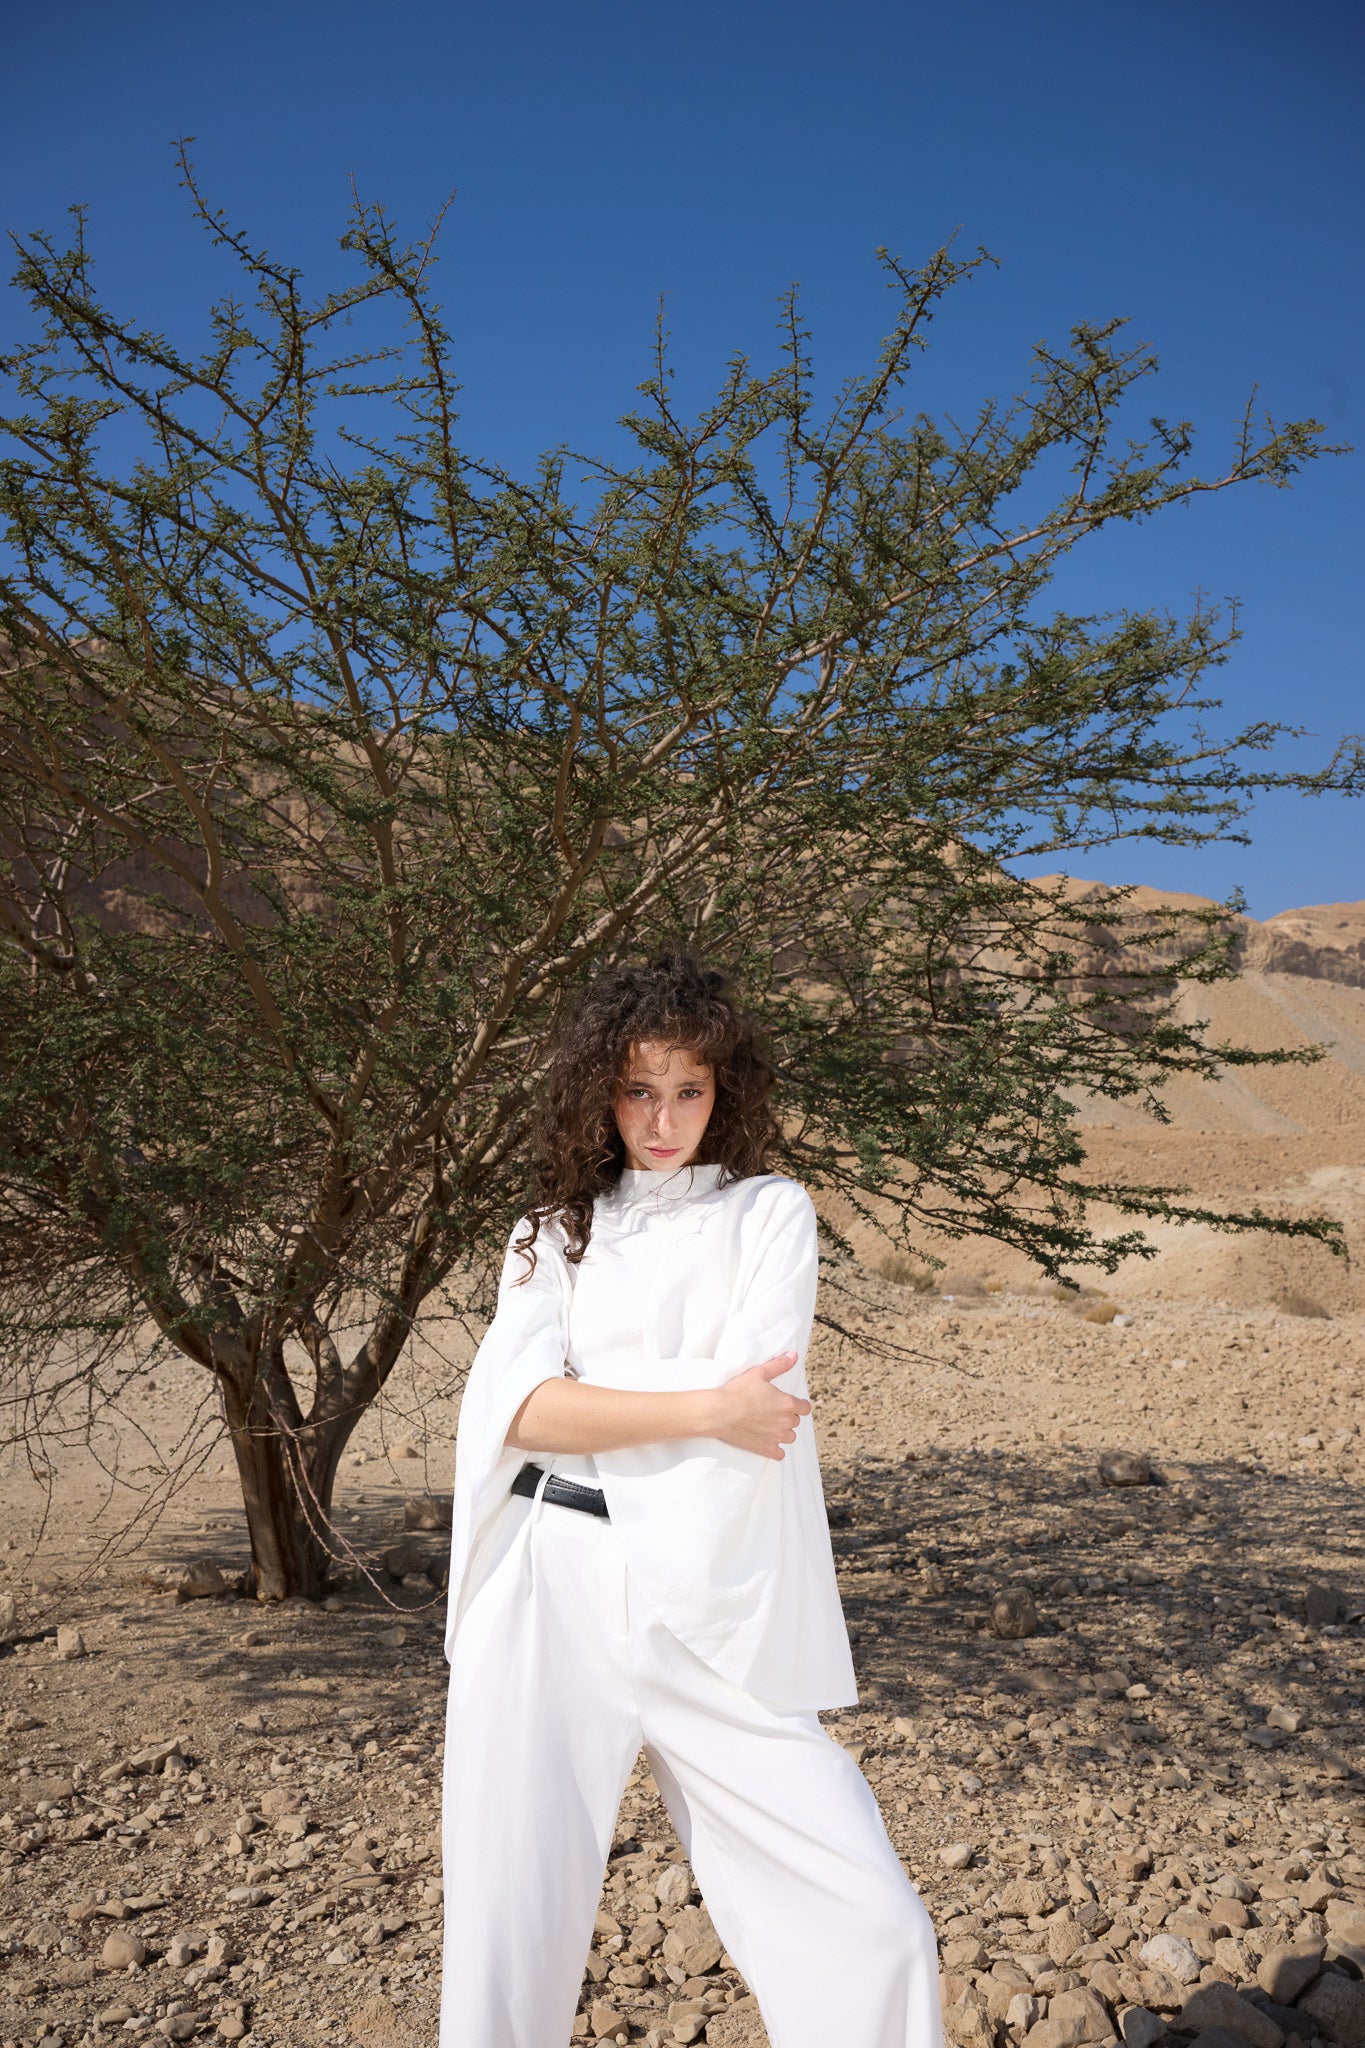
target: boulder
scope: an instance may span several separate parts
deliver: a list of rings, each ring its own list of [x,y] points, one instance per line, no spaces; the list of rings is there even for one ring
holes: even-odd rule
[[[992,1603],[990,1618],[990,1630],[993,1635],[1002,1640],[1021,1640],[1032,1636],[1037,1632],[1038,1624],[1037,1608],[1031,1593],[1025,1587],[1008,1587],[997,1593]]]
[[[1246,2000],[1229,1984],[1214,1982],[1199,1985],[1186,2000],[1182,2009],[1182,2021],[1185,2031],[1202,2031],[1206,2028],[1221,2028],[1229,2030],[1252,2048],[1283,2048],[1284,2033],[1269,2016]]]
[[[133,1965],[140,1965],[145,1962],[147,1954],[146,1946],[137,1935],[124,1925],[113,1929],[105,1939],[101,1952],[101,1959],[106,1967],[115,1970],[124,1970]]]
[[[1317,2022],[1327,2040],[1338,2048],[1365,2048],[1365,1984],[1331,1970],[1323,1972],[1298,2001],[1299,2008],[1309,2013]]]
[[[1353,1904],[1346,1900],[1333,1898],[1326,1905],[1324,1913],[1328,1934],[1338,1943],[1354,1948],[1365,1948],[1365,1905]]]
[[[427,1556],[424,1548],[409,1537],[405,1537],[397,1544],[385,1551],[383,1558],[384,1569],[392,1580],[401,1581],[411,1575],[425,1574]]]
[[[1115,1487],[1127,1487],[1150,1484],[1152,1480],[1152,1466],[1147,1454],[1123,1450],[1111,1450],[1101,1454],[1098,1460],[1098,1473],[1104,1484]]]
[[[1257,1967],[1256,1974],[1258,1985],[1273,2001],[1284,2006],[1292,2006],[1320,1972],[1324,1950],[1322,1940],[1305,1943],[1279,1944],[1267,1950]]]
[[[1148,1970],[1164,1972],[1178,1984],[1190,1985],[1198,1981],[1202,1968],[1202,1962],[1188,1941],[1176,1934],[1161,1932],[1149,1939],[1139,1951],[1139,1959]]]
[[[1047,1913],[1058,1904],[1058,1894],[1053,1884],[1042,1879],[1014,1878],[1001,1891],[998,1910],[1001,1916],[1027,1918]]]
[[[1060,1992],[1049,2001],[1047,2023],[1052,2031],[1052,2048],[1082,2048],[1082,2044],[1098,2043],[1110,2040],[1114,2034],[1114,2027],[1104,2001],[1093,1988],[1081,1987]]]
[[[689,1977],[703,1975],[714,1968],[723,1954],[723,1945],[716,1934],[705,1907],[680,1910],[665,1939],[662,1951],[664,1962],[682,1965]]]
[[[655,1887],[660,1906],[666,1910],[685,1906],[690,1898],[692,1889],[692,1876],[686,1864],[676,1861],[665,1868]]]
[[[183,1601],[221,1596],[229,1591],[229,1582],[214,1559],[200,1558],[190,1562],[176,1584],[176,1596]]]
[[[404,1501],[404,1528],[411,1532],[451,1531],[453,1518],[453,1501],[444,1499],[438,1500],[429,1497],[411,1497]]]

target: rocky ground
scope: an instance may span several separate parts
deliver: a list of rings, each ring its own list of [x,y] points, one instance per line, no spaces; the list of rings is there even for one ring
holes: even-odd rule
[[[951,1302],[837,1258],[827,1273],[812,1373],[816,1429],[863,1704],[823,1718],[858,1759],[941,1933],[948,2033],[963,2048],[1050,2048],[1195,2034],[1203,2048],[1365,2048],[1365,1515],[1365,1321],[1126,1298],[1125,1312],[959,1280]],[[442,1537],[408,1501],[445,1492],[453,1411],[450,1374],[413,1378],[407,1415],[370,1418],[344,1475],[341,1522],[384,1591],[354,1572],[325,1611],[299,1604],[263,1610],[229,1592],[177,1599],[185,1564],[204,1556],[231,1574],[246,1552],[227,1468],[210,1464],[130,1555],[100,1556],[110,1505],[89,1471],[64,1470],[50,1498],[17,1466],[5,1472],[0,1679],[0,2043],[48,2046],[210,2038],[301,2048],[358,2040],[383,2048],[434,2048],[439,1969]],[[765,2040],[753,2000],[712,1932],[642,1758],[621,1814],[574,2039],[755,2048]],[[163,1373],[137,1425],[147,1446],[183,1436],[194,1390]]]

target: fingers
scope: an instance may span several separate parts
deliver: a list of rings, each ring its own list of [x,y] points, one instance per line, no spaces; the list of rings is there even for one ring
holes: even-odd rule
[[[763,1376],[770,1380],[787,1371],[796,1361],[798,1355],[796,1352],[788,1351],[762,1363],[757,1369]]]

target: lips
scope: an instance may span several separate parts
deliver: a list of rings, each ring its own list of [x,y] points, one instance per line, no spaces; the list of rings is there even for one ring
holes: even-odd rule
[[[646,1147],[652,1157],[667,1159],[675,1156],[681,1147],[668,1148]]]

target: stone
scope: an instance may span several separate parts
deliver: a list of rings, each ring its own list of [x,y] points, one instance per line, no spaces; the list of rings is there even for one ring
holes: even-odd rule
[[[960,2048],[987,2048],[994,2040],[994,2028],[988,2013],[983,1995],[966,1980],[949,1976],[942,1978],[943,2025],[948,2038]]]
[[[1168,2030],[1165,2022],[1159,2015],[1140,2005],[1132,2005],[1122,2013],[1119,2024],[1120,2034],[1126,2048],[1155,2048],[1155,2044],[1164,2038]]]
[[[1081,2044],[1105,2042],[1113,2038],[1113,2024],[1104,2001],[1093,1988],[1080,1987],[1060,1992],[1049,2001],[1047,2022],[1053,2033],[1052,2048],[1081,2048]]]
[[[1182,2023],[1186,2031],[1199,2031],[1211,2027],[1227,2029],[1254,2048],[1283,2048],[1284,2035],[1279,2026],[1262,2011],[1241,1996],[1231,1985],[1215,1982],[1200,1985],[1190,1993],[1182,2009]]]
[[[1335,1588],[1321,1583],[1310,1583],[1306,1588],[1304,1598],[1304,1613],[1307,1620],[1320,1625],[1333,1625],[1343,1618],[1347,1609],[1347,1604],[1340,1592]]]
[[[206,2022],[208,2016],[193,2010],[164,2017],[156,2022],[156,2031],[168,2040],[183,2041],[191,2039]]]
[[[689,1977],[703,1975],[715,1968],[724,1951],[704,1907],[688,1907],[679,1912],[664,1941],[662,1951],[664,1962],[682,1966]]]
[[[1140,1996],[1135,2000],[1158,2012],[1178,2012],[1183,2004],[1186,1988],[1167,1970],[1160,1967],[1149,1967],[1137,1973],[1136,1990]]]
[[[1114,1871],[1119,1882],[1127,1884],[1138,1882],[1150,1874],[1154,1858],[1150,1849],[1145,1845],[1135,1850],[1118,1852],[1114,1858]]]
[[[410,1538],[406,1538],[384,1552],[383,1561],[384,1569],[392,1580],[401,1581],[410,1575],[424,1575],[428,1557],[422,1546]]]
[[[1045,2009],[1041,1999],[1027,1992],[1017,1992],[1011,1998],[1005,2013],[1005,2023],[1012,2031],[1022,2034],[1027,2032],[1044,2017]]]
[[[1031,1994],[1033,1987],[1026,1974],[1015,1967],[1012,1958],[992,1964],[990,1972],[979,1979],[979,1987],[985,1995],[988,2019],[996,2026],[1005,2024],[1008,2010],[1014,1998],[1021,1994]],[[1041,2009],[1028,2023],[1032,2024],[1043,2014]]]
[[[193,1963],[203,1947],[202,1941],[196,1941],[193,1937],[182,1934],[174,1936],[168,1943],[164,1953],[164,1960],[169,1967],[180,1969],[187,1968]]]
[[[218,2022],[217,2031],[219,2037],[227,2041],[241,2041],[249,2030],[246,2018],[240,2013],[230,2013],[223,2016]]]
[[[950,1972],[964,1973],[970,1970],[983,1968],[989,1960],[986,1950],[975,1936],[971,1935],[948,1941],[944,1946],[941,1955],[942,1966]]]
[[[0,1591],[0,1637],[7,1637],[17,1630],[19,1621],[18,1606],[15,1594],[10,1590]]]
[[[1201,1961],[1189,1941],[1175,1934],[1162,1932],[1149,1939],[1139,1951],[1139,1959],[1149,1969],[1163,1971],[1178,1984],[1192,1984],[1198,1981],[1202,1967]]]
[[[628,2032],[627,2022],[617,2009],[605,2000],[599,1999],[593,2002],[589,2014],[591,2035],[594,2039],[614,2038],[617,2033]]]
[[[419,2048],[418,2037],[391,1997],[383,1993],[364,1998],[348,2012],[347,2021],[351,2038],[363,2048]],[[277,2034],[273,2037],[284,2048],[286,2037]],[[249,2039],[254,2042],[260,2038],[256,2033],[249,2033]]]
[[[409,1497],[404,1503],[404,1526],[406,1530],[423,1532],[448,1531],[452,1529],[453,1513],[453,1501],[428,1497]]]
[[[767,2037],[753,2000],[746,1998],[708,2018],[706,2029],[706,2048],[766,2048]]]
[[[190,1562],[176,1583],[176,1595],[182,1600],[217,1597],[228,1592],[229,1584],[215,1560],[201,1557]]]
[[[1098,1473],[1104,1484],[1115,1487],[1128,1487],[1151,1484],[1152,1470],[1150,1459],[1145,1454],[1122,1450],[1113,1450],[1102,1453],[1098,1460]]]
[[[1025,1587],[1008,1587],[997,1593],[992,1603],[989,1623],[991,1633],[1001,1640],[1021,1640],[1032,1636],[1037,1632],[1038,1620],[1036,1605],[1030,1592]]]
[[[1073,1916],[1067,1913],[1051,1921],[1046,1930],[1047,1951],[1050,1961],[1059,1969],[1066,1965],[1086,1941],[1085,1932]]]
[[[1277,1703],[1270,1708],[1266,1717],[1266,1727],[1293,1734],[1301,1732],[1305,1725],[1307,1717],[1304,1709]]]
[[[1355,1948],[1365,1948],[1365,1905],[1354,1904],[1344,1899],[1333,1898],[1325,1906],[1324,1915],[1328,1932],[1336,1942]]]
[[[1324,1950],[1323,1941],[1307,1943],[1280,1944],[1268,1949],[1257,1966],[1256,1977],[1258,1985],[1276,2004],[1292,2006],[1320,1972]]]
[[[1301,2041],[1308,2039],[1319,2040],[1320,2034],[1315,2021],[1306,2013],[1293,2006],[1277,2005],[1257,1989],[1245,1990],[1243,1995],[1278,2026],[1288,2042],[1290,2036],[1298,2036]]]
[[[1057,1903],[1057,1893],[1051,1881],[1040,1879],[1015,1878],[1005,1885],[1000,1894],[999,1913],[1006,1917],[1027,1918],[1045,1913]]]
[[[73,1625],[61,1625],[57,1631],[55,1646],[55,1654],[60,1661],[74,1661],[84,1658],[88,1653],[84,1637],[80,1629]]]
[[[1209,1911],[1209,1923],[1215,1932],[1231,1935],[1247,1930],[1251,1925],[1251,1918],[1247,1905],[1237,1898],[1229,1897],[1214,1898]]]
[[[131,1929],[124,1925],[112,1930],[106,1937],[101,1950],[101,1960],[109,1969],[118,1970],[145,1963],[147,1953],[145,1945]]]
[[[945,1845],[938,1852],[939,1859],[949,1871],[963,1871],[970,1867],[976,1852],[973,1844],[965,1840]]]
[[[1365,1984],[1344,1975],[1325,1971],[1299,1999],[1298,2008],[1312,2015],[1329,2042],[1340,2048],[1365,2048]]]
[[[685,1906],[690,1899],[692,1888],[691,1872],[684,1863],[672,1863],[665,1868],[655,1887],[660,1907],[670,1910]]]

